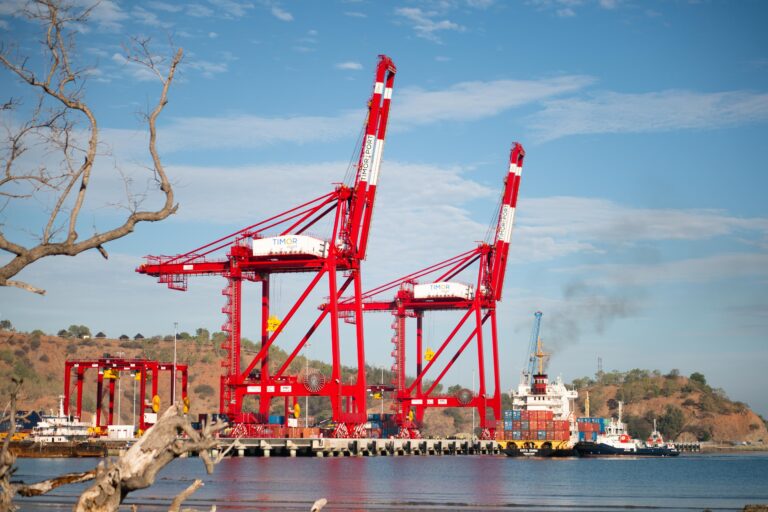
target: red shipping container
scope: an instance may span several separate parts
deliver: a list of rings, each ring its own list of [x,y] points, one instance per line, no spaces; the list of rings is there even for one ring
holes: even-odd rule
[[[517,431],[522,430],[522,429],[521,424],[522,426],[522,421],[514,421],[512,422],[513,428],[511,429]]]
[[[526,410],[522,410],[521,413],[521,420],[524,421],[528,421],[531,419],[530,416],[530,411]]]
[[[540,421],[541,420],[549,421],[553,419],[553,411],[549,410],[545,410],[547,411],[542,411],[543,414],[541,415],[544,417],[540,417]]]
[[[552,420],[548,420],[544,423],[546,423],[546,429],[550,431],[552,431],[556,428],[554,428],[554,423]]]

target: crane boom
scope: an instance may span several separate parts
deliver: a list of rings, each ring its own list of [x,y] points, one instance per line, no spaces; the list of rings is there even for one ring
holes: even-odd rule
[[[396,67],[391,59],[384,55],[380,55],[376,71],[372,96],[369,105],[369,112],[359,159],[352,207],[349,213],[349,228],[347,233],[353,257],[364,260],[378,177],[382,158]]]
[[[496,300],[501,300],[506,266],[514,223],[523,162],[525,155],[525,151],[520,143],[515,142],[510,150],[509,169],[505,184],[496,232],[494,252],[490,270],[491,281],[490,285]]]
[[[537,373],[537,359],[536,355],[538,350],[538,343],[540,335],[541,321],[543,313],[540,311],[534,312],[534,321],[531,334],[527,356],[528,357],[527,366],[525,377],[529,384],[532,382],[532,376]]]

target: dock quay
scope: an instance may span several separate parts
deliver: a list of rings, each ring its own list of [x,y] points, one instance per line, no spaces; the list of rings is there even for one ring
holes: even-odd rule
[[[229,456],[242,457],[248,456],[265,457],[279,456],[284,457],[340,457],[363,456],[438,456],[461,455],[492,455],[502,453],[498,443],[492,440],[475,441],[446,439],[345,439],[323,438],[241,438],[220,443],[215,451],[214,456],[232,445]]]

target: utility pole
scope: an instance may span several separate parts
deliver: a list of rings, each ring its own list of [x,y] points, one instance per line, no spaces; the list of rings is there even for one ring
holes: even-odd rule
[[[174,343],[173,362],[172,383],[171,381],[172,395],[172,403],[174,406],[176,402],[175,397],[176,399],[176,376],[177,354],[177,340],[178,322],[174,322]]]
[[[309,376],[308,375],[308,366],[309,350],[310,344],[306,342],[305,347],[305,375]],[[307,394],[305,397],[305,428],[308,428],[308,400],[309,396]]]

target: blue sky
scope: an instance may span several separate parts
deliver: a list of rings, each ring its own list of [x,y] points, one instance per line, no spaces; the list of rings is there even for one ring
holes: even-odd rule
[[[704,372],[711,384],[768,415],[765,368],[768,358],[768,158],[764,149],[768,136],[768,6],[764,2],[572,0],[493,1],[297,2],[202,0],[196,3],[101,1],[89,24],[79,27],[77,62],[90,67],[86,94],[100,120],[104,145],[114,156],[100,161],[80,231],[114,226],[121,212],[108,206],[125,198],[113,160],[141,191],[147,179],[145,137],[137,114],[157,97],[158,85],[121,56],[130,36],[150,36],[158,56],[170,54],[169,38],[186,54],[160,122],[159,147],[181,203],[178,215],[162,223],[140,226],[132,236],[109,245],[109,261],[96,254],[44,260],[17,277],[48,290],[45,298],[14,289],[0,289],[0,315],[23,329],[57,330],[77,322],[111,334],[170,333],[176,320],[182,330],[221,328],[221,278],[195,279],[186,293],[173,292],[132,271],[146,254],[178,254],[325,192],[343,178],[356,145],[376,59],[381,52],[393,57],[398,69],[364,283],[367,288],[468,249],[484,236],[496,206],[511,142],[520,140],[527,152],[501,317],[503,387],[515,386],[524,358],[534,311],[543,310],[543,338],[552,350],[551,370],[567,379],[594,374],[600,356],[605,370],[640,368]],[[0,1],[0,38],[36,54],[37,28],[16,15],[24,2]],[[373,316],[366,322],[368,360],[389,366],[389,318]],[[29,205],[11,204],[2,212],[5,235],[23,241],[38,217]],[[282,278],[273,296],[278,313],[286,311],[300,278]],[[470,357],[446,377],[469,386],[473,361]],[[1,73],[2,96],[22,96],[24,88],[7,73]],[[428,336],[436,339],[451,317],[440,314],[426,322]],[[331,358],[320,340],[310,350],[313,357]],[[245,336],[256,338],[255,319],[247,318]],[[255,289],[246,292],[255,316]]]

